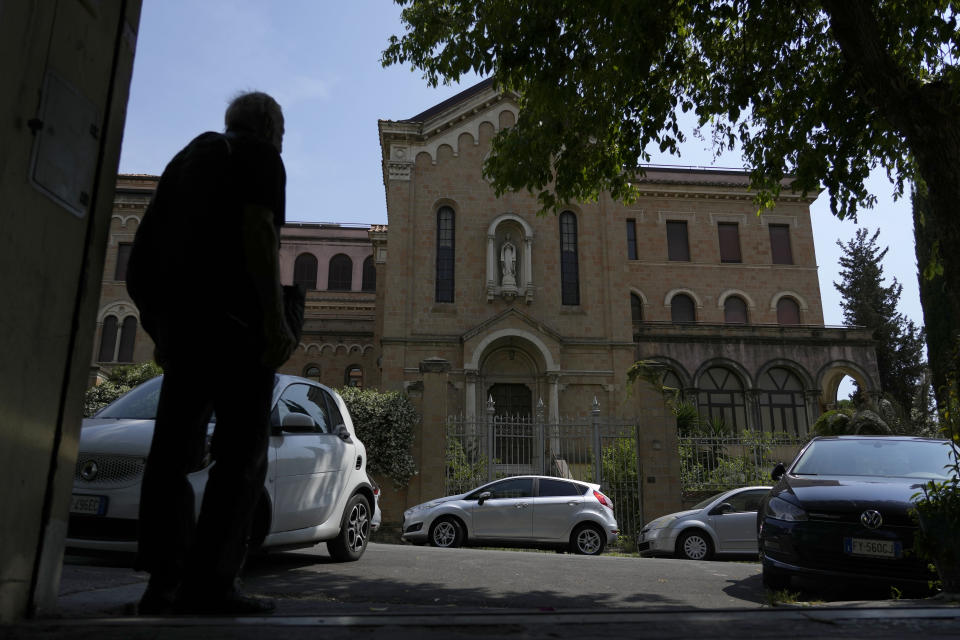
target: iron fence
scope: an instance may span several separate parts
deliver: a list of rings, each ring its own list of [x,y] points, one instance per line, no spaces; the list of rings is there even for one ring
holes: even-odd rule
[[[683,499],[686,504],[697,502],[703,497],[728,489],[744,486],[771,484],[770,472],[777,462],[789,463],[810,437],[760,432],[746,432],[734,437],[678,437]]]

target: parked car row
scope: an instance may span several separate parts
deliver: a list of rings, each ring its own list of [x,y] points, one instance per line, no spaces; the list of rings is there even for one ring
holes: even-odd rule
[[[760,554],[764,586],[776,590],[788,587],[794,577],[833,580],[869,581],[923,587],[934,577],[923,559],[911,552],[918,525],[911,513],[914,500],[927,480],[947,480],[953,445],[949,440],[883,436],[817,437],[807,444],[788,467],[778,463],[771,475],[775,486],[745,487],[717,494],[687,510],[657,518],[642,527],[638,548],[643,555],[670,555],[703,561],[717,554]]]
[[[638,542],[639,553],[705,560],[718,556],[759,554],[765,587],[784,589],[796,575],[825,580],[843,578],[923,585],[931,578],[927,564],[911,551],[918,526],[911,515],[912,501],[927,480],[946,480],[954,445],[948,440],[882,436],[815,437],[788,466],[780,464],[772,471],[773,486],[748,486],[718,493],[684,511],[659,517],[642,526]],[[343,399],[334,391],[311,380],[278,374],[275,379],[267,476],[255,516],[252,544],[266,549],[306,547],[325,542],[334,560],[351,561],[362,557],[372,533],[380,525],[379,488],[366,472],[367,455]],[[439,498],[404,511],[401,538],[411,543],[447,547],[471,545],[534,547],[599,556],[620,534],[612,501],[597,484],[547,476],[514,476],[483,484],[465,493]],[[77,550],[135,551],[140,484],[152,437],[162,376],[142,384],[83,422],[66,545]],[[211,462],[209,458],[189,477],[199,509]],[[212,435],[216,418],[212,419],[207,432]]]
[[[367,456],[343,399],[334,391],[311,380],[277,374],[274,387],[268,472],[254,520],[252,546],[266,549],[308,547],[325,541],[330,555],[337,561],[357,560],[363,555],[371,534],[380,525],[379,488],[366,472]],[[539,476],[516,476],[488,483],[466,493],[436,500],[405,511],[402,537],[412,543],[448,547],[479,544],[550,548],[597,556],[618,537],[613,501],[596,484]],[[161,375],[132,390],[83,422],[68,526],[67,547],[75,550],[136,551],[141,481],[153,433],[162,380]],[[205,456],[203,466],[189,475],[195,498],[195,513],[199,511],[212,460]],[[215,416],[207,429],[213,435]]]

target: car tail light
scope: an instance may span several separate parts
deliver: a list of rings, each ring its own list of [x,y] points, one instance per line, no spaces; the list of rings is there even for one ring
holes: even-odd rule
[[[596,498],[600,504],[612,510],[613,508],[612,500],[603,494],[598,491],[594,490],[593,493]]]

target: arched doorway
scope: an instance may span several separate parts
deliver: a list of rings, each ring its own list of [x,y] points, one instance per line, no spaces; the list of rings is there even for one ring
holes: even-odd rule
[[[819,374],[821,394],[821,412],[837,408],[838,404],[838,392],[843,382],[845,395],[848,395],[853,386],[844,380],[850,378],[856,382],[856,386],[864,396],[868,406],[876,403],[877,387],[870,375],[856,364],[844,361],[835,361],[824,367]]]

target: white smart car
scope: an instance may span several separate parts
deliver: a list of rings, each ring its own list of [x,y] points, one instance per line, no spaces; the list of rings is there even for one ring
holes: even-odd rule
[[[357,436],[348,410],[339,394],[311,380],[277,374],[274,387],[267,475],[254,520],[252,546],[294,548],[325,542],[332,557],[339,561],[358,560],[364,552],[371,532],[379,522],[379,490],[366,474],[367,451]],[[150,446],[162,379],[162,375],[140,385],[83,422],[70,511],[66,546],[73,549],[134,552],[137,547],[137,523],[142,475]],[[195,513],[199,512],[210,463],[207,457],[206,466],[188,476],[195,493]]]

